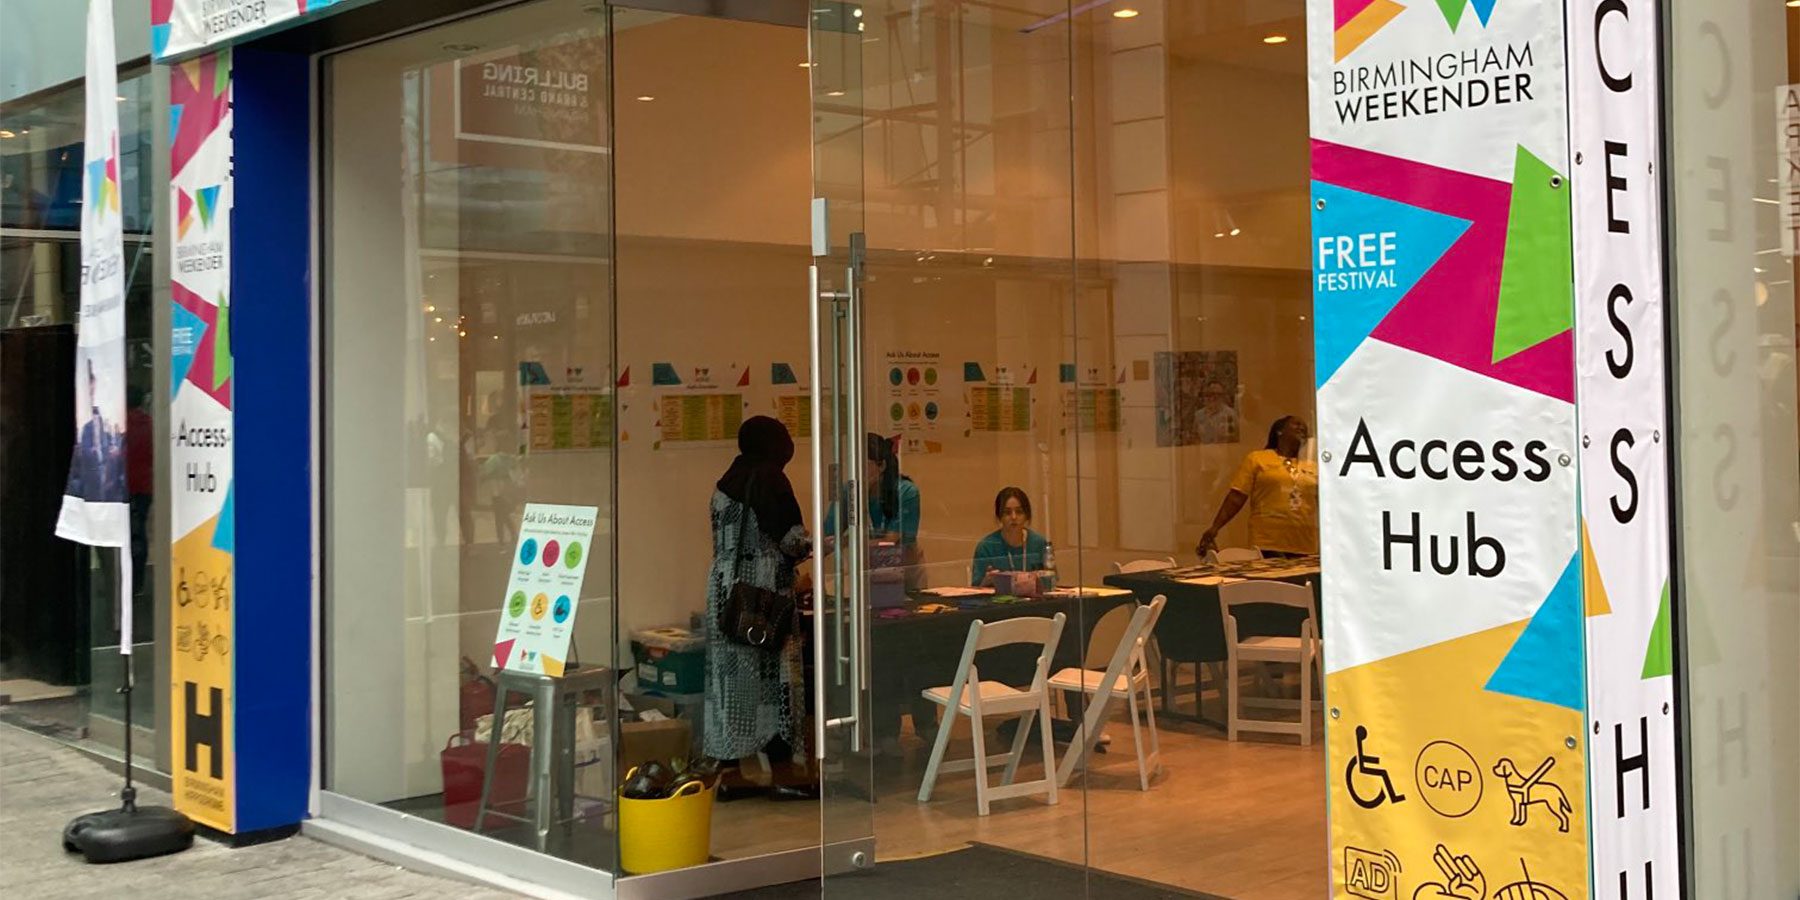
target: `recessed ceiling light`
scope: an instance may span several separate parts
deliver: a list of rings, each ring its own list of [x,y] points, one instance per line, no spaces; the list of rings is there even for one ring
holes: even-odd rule
[[[121,102],[126,101],[126,96],[122,95],[116,95],[116,101]]]
[[[1121,8],[1112,13],[1113,17],[1121,19],[1126,19],[1135,18],[1141,14],[1138,10],[1131,8]]]
[[[1791,8],[1800,8],[1800,0],[1787,0],[1786,5]]]
[[[7,130],[0,130],[0,139],[8,139],[16,137],[16,135],[13,131]]]
[[[1265,36],[1262,40],[1263,43],[1272,45],[1283,44],[1289,40],[1286,35],[1277,33]]]
[[[1223,232],[1215,232],[1213,236],[1216,238],[1222,238],[1227,235]]]
[[[643,102],[650,102],[655,100],[655,97],[651,95],[641,95],[636,97],[637,100]]]
[[[1230,236],[1237,236],[1241,234],[1241,228],[1234,227],[1228,232]]]
[[[802,62],[797,65],[802,68],[810,68],[814,65],[810,62]]]
[[[827,92],[826,96],[835,97],[840,97],[845,95],[845,91],[839,90]]]

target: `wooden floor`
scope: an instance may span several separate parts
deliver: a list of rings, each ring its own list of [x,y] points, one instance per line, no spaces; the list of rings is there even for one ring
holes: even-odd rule
[[[1120,721],[1109,726],[1114,752],[1095,756],[1088,775],[1076,777],[1053,808],[1040,797],[995,801],[990,817],[977,816],[972,772],[943,775],[929,805],[915,802],[929,748],[909,735],[903,739],[904,758],[878,765],[877,796],[872,812],[878,860],[902,859],[957,849],[972,842],[992,844],[1159,883],[1242,900],[1312,900],[1329,892],[1322,740],[1302,748],[1293,737],[1249,736],[1234,745],[1214,728],[1160,720],[1164,769],[1147,793],[1139,790],[1128,725]],[[810,845],[819,833],[820,805],[811,803],[779,803],[753,799],[722,805],[715,811],[714,853],[723,858],[739,858]],[[827,836],[867,834],[871,826],[871,806],[833,795],[833,776],[828,773],[824,809]],[[1022,766],[1019,780],[1037,778],[1042,766]],[[969,755],[967,741],[957,741],[961,756]]]

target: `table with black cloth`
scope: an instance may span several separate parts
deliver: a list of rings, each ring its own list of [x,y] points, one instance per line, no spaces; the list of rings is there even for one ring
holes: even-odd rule
[[[1195,584],[1181,579],[1208,576],[1244,577],[1246,572],[1279,568],[1297,572],[1270,579],[1299,584],[1310,583],[1313,588],[1315,625],[1321,621],[1318,600],[1321,580],[1316,557],[1245,564],[1225,564],[1110,575],[1103,578],[1105,585],[1131,590],[1138,600],[1147,603],[1159,593],[1169,598],[1155,630],[1163,667],[1162,714],[1224,728],[1223,721],[1206,717],[1201,701],[1203,665],[1227,660],[1219,584]],[[1238,608],[1236,615],[1240,637],[1263,635],[1296,636],[1305,617],[1303,610],[1273,605],[1257,604]],[[1173,667],[1183,663],[1195,663],[1194,712],[1191,716],[1173,709]]]

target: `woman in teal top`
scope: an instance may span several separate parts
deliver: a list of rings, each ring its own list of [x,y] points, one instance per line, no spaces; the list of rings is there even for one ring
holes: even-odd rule
[[[870,486],[867,498],[867,524],[869,540],[892,540],[905,548],[909,564],[914,564],[921,516],[921,500],[919,488],[913,480],[901,474],[894,440],[872,433],[865,435],[865,484]],[[826,535],[836,535],[836,504],[827,511],[824,531]]]
[[[1009,485],[999,491],[994,502],[994,513],[1001,527],[980,540],[975,547],[971,569],[971,585],[986,586],[991,572],[1034,571],[1045,569],[1049,543],[1043,536],[1029,529],[1031,514],[1030,501],[1024,490]]]

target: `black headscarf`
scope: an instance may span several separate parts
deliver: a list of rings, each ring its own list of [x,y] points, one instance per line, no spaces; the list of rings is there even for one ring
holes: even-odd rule
[[[785,465],[794,457],[795,445],[784,424],[768,416],[756,416],[743,421],[737,436],[739,454],[717,484],[718,489],[732,499],[746,505],[755,512],[759,529],[777,545],[794,526],[802,524],[801,512],[792,486],[784,471]]]

